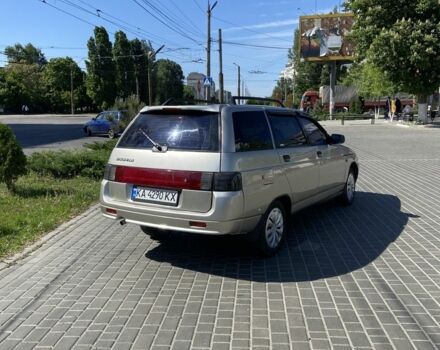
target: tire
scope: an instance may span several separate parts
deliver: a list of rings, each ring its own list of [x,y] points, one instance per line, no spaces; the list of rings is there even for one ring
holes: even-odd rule
[[[88,137],[92,136],[92,132],[90,128],[87,128],[86,131],[87,136],[90,136]]]
[[[280,201],[274,201],[269,207],[261,219],[256,229],[257,241],[257,250],[264,256],[269,257],[274,255],[279,249],[284,239],[285,239],[288,223],[286,212],[284,207]]]
[[[115,138],[115,133],[113,129],[111,127],[108,132],[108,137],[111,139]]]
[[[356,179],[354,170],[351,168],[348,174],[346,182],[342,193],[340,197],[341,203],[346,206],[351,205],[353,202],[355,197],[355,193]]]
[[[162,230],[146,226],[140,226],[141,230],[153,240],[160,241],[166,239],[168,236],[168,231],[164,230]]]

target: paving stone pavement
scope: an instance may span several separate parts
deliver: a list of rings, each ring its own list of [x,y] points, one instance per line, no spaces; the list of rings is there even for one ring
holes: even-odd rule
[[[356,202],[352,207],[342,207],[333,202],[311,208],[292,217],[292,228],[285,245],[275,258],[257,259],[244,241],[230,238],[174,237],[161,243],[150,240],[134,225],[123,226],[104,218],[95,210],[73,222],[29,256],[0,272],[0,349],[218,349],[440,349],[440,129],[399,128],[387,125],[329,126],[330,131],[345,133],[348,145],[357,151],[361,165]]]

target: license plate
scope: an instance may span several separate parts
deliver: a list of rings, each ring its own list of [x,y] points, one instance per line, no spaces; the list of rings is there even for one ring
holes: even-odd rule
[[[178,191],[149,188],[134,186],[132,190],[131,196],[132,200],[143,201],[163,204],[177,206],[178,200]]]

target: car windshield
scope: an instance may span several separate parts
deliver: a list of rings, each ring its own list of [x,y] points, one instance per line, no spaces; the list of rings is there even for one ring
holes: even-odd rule
[[[140,148],[151,149],[154,145],[152,141],[163,146],[167,146],[168,149],[213,152],[219,151],[219,133],[218,129],[219,123],[219,114],[205,111],[198,111],[178,110],[176,111],[156,111],[139,115],[120,140],[118,147],[123,148]]]

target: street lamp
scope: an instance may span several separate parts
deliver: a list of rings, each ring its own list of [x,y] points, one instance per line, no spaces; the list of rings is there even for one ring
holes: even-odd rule
[[[162,45],[160,48],[155,51],[149,51],[148,54],[147,59],[148,57],[148,80],[149,100],[149,106],[153,105],[152,104],[152,90],[151,73],[151,69],[152,61],[159,52],[163,49],[165,45]]]
[[[241,96],[240,91],[240,65],[239,65],[235,63],[233,63],[236,67],[237,65],[238,71],[238,90],[237,88],[238,94],[238,98],[240,98],[240,94]]]
[[[208,26],[207,30],[208,34],[207,45],[207,77],[210,82],[211,74],[211,15],[213,10],[216,6],[218,2],[216,0],[212,6],[210,4],[208,0],[208,8],[207,12],[208,16]],[[210,92],[211,94],[211,87],[209,84],[206,88],[206,99],[209,100],[211,99]]]

